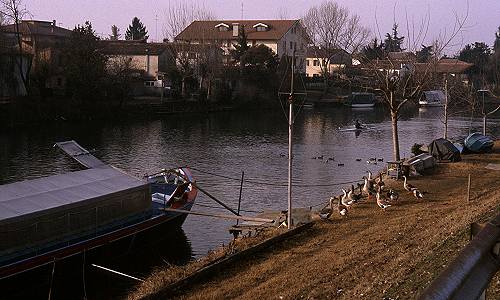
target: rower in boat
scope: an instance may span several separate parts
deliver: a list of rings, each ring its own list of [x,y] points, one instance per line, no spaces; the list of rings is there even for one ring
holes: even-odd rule
[[[355,123],[355,128],[356,130],[360,130],[364,128],[363,127],[361,123],[360,124],[359,120],[356,120]]]

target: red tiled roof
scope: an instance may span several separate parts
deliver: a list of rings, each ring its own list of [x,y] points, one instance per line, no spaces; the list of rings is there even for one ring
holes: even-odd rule
[[[279,40],[294,24],[299,22],[299,20],[216,20],[214,21],[194,21],[179,34],[175,38],[176,41],[207,40],[228,40],[237,39],[233,36],[232,27],[233,23],[237,23],[241,26],[244,26],[246,35],[248,40]],[[257,31],[253,26],[259,23],[267,24],[269,30],[265,31]],[[228,31],[220,31],[215,26],[221,23],[227,24],[230,27]]]
[[[420,63],[416,64],[417,70],[422,72],[427,68],[436,73],[452,73],[456,74],[463,73],[468,69],[474,65],[457,59],[440,59],[437,63],[433,65],[429,65],[425,63]]]
[[[52,22],[45,21],[27,20],[23,20],[19,25],[19,30],[22,34],[31,35],[39,35],[65,37],[69,37],[73,31],[57,26],[53,26]],[[2,27],[3,31],[15,33],[16,31],[16,24],[10,24]]]
[[[101,40],[100,43],[102,47],[102,52],[107,55],[160,55],[163,51],[167,50],[167,43],[147,43],[143,41],[136,41],[120,40],[116,41],[106,40]]]

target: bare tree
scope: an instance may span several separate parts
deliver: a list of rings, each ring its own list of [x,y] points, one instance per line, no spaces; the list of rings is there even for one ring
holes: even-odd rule
[[[27,10],[23,5],[21,0],[0,0],[0,5],[2,13],[7,21],[13,22],[15,29],[15,34],[17,42],[18,49],[18,59],[15,60],[19,73],[21,79],[25,89],[28,94],[29,90],[28,78],[29,70],[31,66],[31,59],[27,64],[27,70],[25,73],[24,66],[25,66],[23,56],[24,56],[22,36],[21,30],[20,28],[22,19],[30,13]]]
[[[482,95],[482,99],[481,112],[483,119],[483,135],[486,135],[487,119],[488,116],[493,114],[500,110],[500,105],[499,105],[494,109],[488,112],[489,111],[485,111],[485,94],[488,93],[492,93],[488,90],[479,90],[478,93],[479,91]],[[492,96],[496,97],[495,95]]]
[[[165,11],[166,21],[163,29],[165,40],[170,40],[174,42],[169,45],[172,57],[175,57],[176,66],[176,70],[181,79],[181,93],[184,98],[187,95],[186,82],[189,78],[197,78],[200,88],[203,86],[204,74],[210,74],[201,70],[207,70],[208,65],[202,63],[212,56],[213,47],[203,46],[199,44],[203,41],[196,43],[175,42],[175,39],[178,34],[194,21],[199,20],[213,20],[215,16],[212,11],[204,6],[194,2],[181,2],[176,4],[171,4],[169,8]],[[208,51],[206,54],[202,51]]]
[[[191,23],[196,20],[211,20],[215,19],[215,14],[211,10],[200,4],[195,2],[185,1],[174,4],[170,4],[169,8],[165,12],[166,21],[164,25],[163,30],[164,38],[174,42],[175,37]]]
[[[351,55],[356,52],[366,43],[369,36],[369,30],[360,24],[359,16],[350,13],[346,7],[343,7],[333,1],[328,0],[317,6],[311,7],[302,18],[302,21],[311,44],[316,56],[320,61],[321,72],[324,76],[325,84],[327,84],[330,70],[330,62],[333,56],[340,49],[344,50]]]
[[[126,100],[130,97],[132,90],[132,85],[135,76],[138,68],[133,64],[131,57],[123,56],[117,56],[108,58],[106,69],[106,78],[109,84],[108,89],[109,94],[113,100],[118,100],[118,108],[122,108],[122,107]]]
[[[406,48],[407,52],[396,55],[385,53],[387,59],[381,60],[377,59],[369,60],[365,67],[371,76],[373,86],[383,94],[382,101],[388,108],[390,113],[393,135],[393,159],[399,162],[400,158],[398,127],[398,121],[400,112],[405,105],[417,99],[422,91],[434,87],[436,83],[434,75],[436,74],[436,67],[439,62],[439,57],[436,55],[426,63],[416,63],[416,58],[414,54],[423,43],[426,38],[429,21],[428,15],[417,25],[409,22],[407,16],[406,29],[408,38]],[[468,9],[467,14],[462,17],[455,13],[455,23],[450,33],[446,35],[446,30],[437,37],[438,42],[434,42],[435,48],[434,52],[438,54],[442,53],[451,43],[462,30],[467,19]],[[447,121],[444,129],[447,130]]]
[[[289,18],[289,12],[287,8],[288,7],[282,6],[277,10],[276,17],[277,19],[281,20],[285,20]]]

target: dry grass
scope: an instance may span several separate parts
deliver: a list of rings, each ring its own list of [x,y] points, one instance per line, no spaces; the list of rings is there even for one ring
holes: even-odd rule
[[[286,230],[283,228],[279,229],[269,228],[258,231],[258,234],[249,238],[238,238],[227,245],[218,248],[211,251],[205,256],[184,266],[179,266],[171,265],[154,270],[144,283],[138,286],[136,290],[131,293],[128,298],[131,299],[139,299],[146,295],[151,295],[156,293],[162,288],[172,284],[192,274],[201,269],[225,258],[233,254],[240,252],[253,246],[265,240],[276,236]]]
[[[500,163],[500,143],[496,142],[494,154],[463,156],[464,162],[440,165],[434,174],[423,177],[412,178],[411,183],[428,192],[425,200],[417,200],[403,190],[401,182],[386,180],[387,184],[400,192],[401,203],[384,211],[380,210],[373,201],[364,202],[352,209],[348,217],[343,219],[335,214],[330,222],[319,221],[310,229],[262,253],[229,268],[209,281],[186,290],[179,297],[183,299],[267,299],[271,298],[288,299],[306,298],[311,299],[413,299],[431,282],[468,242],[470,222],[485,222],[500,213],[500,191],[498,183],[500,172],[483,168],[488,163]],[[156,272],[131,298],[139,298],[156,290],[162,285],[187,274],[204,265],[202,261],[183,268],[173,268]],[[488,292],[491,298],[500,298],[500,278],[496,275]],[[472,173],[471,203],[466,202],[467,176]]]

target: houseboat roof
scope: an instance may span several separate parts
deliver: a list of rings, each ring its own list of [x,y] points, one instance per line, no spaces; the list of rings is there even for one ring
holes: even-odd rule
[[[143,188],[147,183],[125,173],[113,167],[105,166],[107,167],[95,168],[31,180],[17,182],[0,186],[0,224],[16,220],[20,220],[29,215],[32,217],[38,213],[50,211],[55,212],[66,209],[74,205],[78,205],[82,202],[97,201],[108,195],[127,190],[138,188]]]

